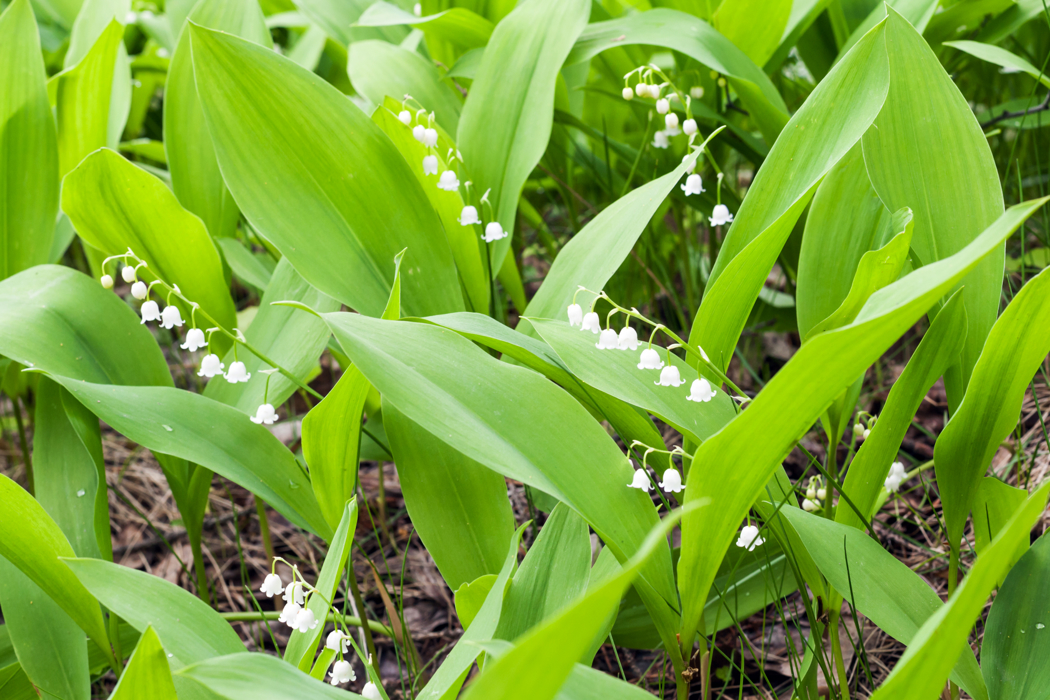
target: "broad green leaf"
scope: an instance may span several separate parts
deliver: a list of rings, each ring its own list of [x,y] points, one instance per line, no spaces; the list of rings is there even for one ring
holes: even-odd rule
[[[471,582],[462,584],[454,593],[454,603],[457,615],[463,628],[468,628],[478,613],[497,579],[497,574],[488,574],[478,578]]]
[[[176,665],[193,663],[213,657],[244,652],[244,646],[231,626],[207,604],[189,592],[157,576],[102,560],[70,558],[60,563],[72,577],[95,595],[100,602],[141,633],[152,627]]]
[[[546,150],[553,124],[554,90],[558,74],[574,42],[586,26],[590,10],[588,0],[525,0],[498,24],[489,41],[462,112],[456,139],[478,194],[491,189],[492,218],[500,223],[506,232],[513,233],[518,200],[524,183]],[[510,235],[492,245],[492,268],[499,269],[510,246]]]
[[[1015,428],[1024,396],[1032,379],[1050,348],[1050,272],[1048,268],[1028,282],[1015,296],[992,328],[971,378],[973,390],[967,390],[962,402],[937,440],[934,450],[937,480],[949,544],[957,551],[964,528],[981,480],[1001,442]]]
[[[658,516],[645,493],[626,488],[633,470],[616,444],[576,401],[534,371],[499,362],[458,334],[426,324],[377,320],[355,314],[337,313],[324,316],[348,355],[379,392],[409,418],[463,454],[501,474],[548,493],[577,511],[623,562],[634,553]],[[676,599],[667,548],[650,562],[642,575],[668,602]]]
[[[109,144],[110,106],[114,72],[119,48],[122,44],[123,27],[117,20],[112,19],[87,53],[77,64],[52,78],[49,85],[49,93],[53,85],[56,108],[59,164],[59,174],[63,177],[74,168],[86,155]]]
[[[152,627],[146,627],[125,669],[111,695],[109,700],[136,700],[147,697],[153,700],[176,700],[176,693],[166,653]]]
[[[1048,481],[1025,502],[1010,521],[981,555],[952,597],[923,624],[885,682],[872,694],[872,700],[928,700],[940,692],[954,662],[966,649],[971,628],[981,613],[992,590],[1008,571],[1015,551],[1023,541],[1027,541],[1032,527],[1046,506],[1050,485]]]
[[[1050,600],[1044,593],[1045,584],[1050,576],[1050,538],[1043,534],[1010,570],[998,592],[987,617],[981,651],[984,673],[991,700],[1036,700],[1044,696],[1050,680],[1050,635],[1047,631],[1050,624]]]
[[[1050,87],[1050,78],[1045,75],[1037,68],[1023,58],[1007,50],[1000,47],[975,41],[964,40],[944,42],[944,45],[952,47],[983,60],[1008,69],[1023,72],[1040,82],[1045,86]]]
[[[788,121],[788,110],[782,98],[764,72],[742,51],[710,25],[694,16],[671,9],[658,9],[627,15],[622,18],[589,24],[580,36],[565,62],[567,66],[585,61],[610,48],[638,44],[658,46],[681,52],[725,76],[751,115],[767,143],[772,144]]]
[[[210,234],[215,238],[234,235],[240,213],[223,179],[207,127],[195,84],[189,33],[173,26],[178,44],[172,57],[166,78],[163,120],[164,144],[174,192],[184,207],[201,218]],[[200,26],[227,32],[270,49],[272,42],[258,3],[254,0],[206,0],[196,5],[188,17]]]
[[[99,385],[53,375],[76,398],[115,430],[149,449],[181,458],[220,474],[256,494],[296,525],[328,539],[333,531],[321,515],[307,477],[286,447],[263,426],[255,424],[241,411],[195,393],[164,387],[130,387]]]
[[[215,239],[215,242],[233,273],[241,281],[251,285],[261,291],[267,290],[274,271],[274,263],[269,260],[269,267],[264,263],[242,243],[236,239],[227,237]]]
[[[560,503],[551,513],[513,578],[503,604],[503,610],[493,638],[514,641],[537,625],[559,613],[564,607],[578,598],[587,591],[591,565],[591,541],[586,523],[564,503]]]
[[[363,13],[374,0],[296,0],[295,5],[308,20],[323,28],[330,38],[345,47],[357,41],[379,39],[395,44],[401,42],[408,34],[409,30],[402,27],[354,27]]]
[[[861,21],[841,48],[839,53],[840,57],[850,50],[855,43],[868,31],[886,18],[887,14],[886,6],[891,7],[920,32],[924,31],[937,9],[938,5],[938,0],[886,0],[885,4],[881,2],[875,3],[869,14]]]
[[[0,668],[0,692],[6,700],[35,700],[39,697],[34,686],[18,663],[13,664]]]
[[[304,280],[286,258],[278,263],[258,309],[244,336],[251,345],[304,382],[309,379],[330,336],[328,328],[319,318],[273,302],[294,300],[320,311],[333,311],[339,308],[339,303],[318,291]],[[278,406],[285,402],[299,387],[281,373],[273,373],[268,378],[258,371],[272,369],[270,365],[242,348],[237,356],[257,379],[252,381],[233,384],[216,378],[208,383],[203,395],[253,415],[260,404],[267,403]],[[232,348],[222,359],[227,368],[235,359]]]
[[[764,65],[777,48],[790,18],[793,3],[789,0],[723,0],[712,18],[715,28],[738,47],[758,66]],[[761,17],[761,21],[756,22],[757,17]]]
[[[64,68],[70,68],[82,60],[106,29],[110,22],[115,21],[123,25],[131,9],[131,0],[85,0],[71,30],[69,48],[63,59]],[[112,85],[109,95],[106,145],[114,149],[120,140],[128,120],[132,99],[132,77],[126,48],[122,41],[117,47],[117,53],[113,68]]]
[[[891,9],[885,25],[886,45],[890,60],[891,86],[883,109],[862,140],[865,163],[874,188],[890,211],[910,206],[915,217],[912,247],[921,264],[928,264],[959,252],[1003,213],[1003,199],[996,166],[984,135],[966,101],[925,41],[901,15]],[[951,411],[955,412],[999,308],[1005,248],[988,257],[963,283],[967,287],[964,299],[969,330],[960,365],[944,375]]]
[[[889,236],[890,214],[872,188],[865,169],[861,147],[858,143],[831,169],[816,190],[806,219],[799,257],[795,294],[798,329],[802,340],[811,335],[811,329],[838,309],[849,293],[862,256],[884,244]]]
[[[83,631],[58,604],[31,579],[3,556],[0,556],[0,604],[3,610],[5,625],[22,668],[33,683],[45,696],[74,700],[87,700],[91,697],[87,647]],[[5,690],[0,687],[0,697],[9,698]]]
[[[418,534],[449,587],[453,590],[484,575],[497,573],[506,557],[507,542],[514,529],[514,518],[503,477],[443,442],[403,414],[397,407],[384,400],[382,414],[406,507]]]
[[[439,220],[422,189],[388,138],[346,97],[320,78],[271,51],[230,36],[189,24],[197,88],[222,173],[238,205],[252,227],[266,237],[313,287],[365,314],[378,315],[385,305],[394,273],[392,261],[397,251],[410,247],[412,263],[404,282],[404,307],[411,314],[441,313],[463,309],[462,297],[455,266]]]
[[[6,278],[22,270],[48,261],[57,215],[59,183],[55,125],[47,99],[46,76],[42,60],[39,36],[29,0],[16,0],[0,16],[0,164],[0,190],[5,193],[0,206],[0,279]]]
[[[0,542],[0,557],[4,557],[35,584],[71,618],[106,655],[108,660],[114,663],[98,602],[67,568],[60,558],[75,556],[72,548],[62,532],[37,501],[8,477],[0,475],[0,529],[5,533]]]
[[[678,573],[684,610],[683,639],[692,639],[715,572],[745,514],[783,458],[829,404],[957,282],[1006,239],[1044,200],[1039,200],[1011,208],[971,244],[952,257],[922,268],[873,294],[852,324],[811,338],[773,378],[743,412],[696,451],[695,462],[705,468],[689,470],[685,502],[704,497],[716,497],[720,507],[704,509],[683,519],[682,553]],[[748,470],[740,470],[740,464],[750,465]],[[762,433],[762,441],[750,438]],[[849,63],[844,61],[835,70]]]
[[[976,494],[973,512],[974,522],[975,548],[979,555],[1006,524],[1028,496],[1027,491],[1013,487],[994,477],[983,477]],[[1027,552],[1029,542],[1024,542],[1015,555],[1012,563],[1015,563]]]
[[[386,95],[400,102],[408,94],[429,112],[434,112],[437,123],[449,134],[455,134],[462,108],[462,101],[448,84],[442,80],[437,68],[419,54],[381,40],[353,42],[349,49],[347,72],[355,89],[375,105],[383,106]],[[416,108],[409,106],[409,111],[415,114]]]
[[[783,509],[820,569],[836,592],[884,631],[902,644],[910,646],[921,626],[943,607],[937,593],[918,575],[880,546],[878,542],[859,530],[798,509]],[[986,699],[988,695],[973,652],[958,657],[952,676],[972,697]]]
[[[158,278],[170,285],[178,285],[184,295],[225,328],[230,329],[236,325],[236,312],[224,279],[219,253],[200,220],[181,206],[172,192],[157,178],[137,167],[113,150],[101,149],[88,156],[65,177],[62,195],[62,207],[79,233],[87,242],[107,255],[121,254],[129,248],[140,258],[148,263],[148,267],[139,269],[140,276],[147,282]],[[190,322],[188,307],[182,309],[185,321]],[[214,325],[202,318],[198,325]]]
[[[785,128],[752,183],[724,240],[716,260],[690,334],[690,342],[703,347],[715,365],[725,371],[755,301],[796,222],[825,174],[849,152],[878,114],[888,89],[889,73],[885,57],[883,24],[865,36],[816,88]]]
[[[555,696],[556,700],[648,700],[653,695],[635,684],[626,682],[608,674],[577,663],[573,668],[567,680]]]
[[[328,601],[334,601],[338,586],[343,577],[357,525],[358,509],[356,498],[352,498],[342,506],[342,517],[329,543],[329,548],[317,579],[314,584],[319,594],[312,594],[305,608],[313,611],[317,619],[321,621],[325,620],[330,606]],[[294,666],[298,666],[301,670],[308,671],[316,653],[318,643],[326,626],[322,623],[306,633],[297,630],[293,631],[285,649],[284,660]]]
[[[208,659],[176,671],[176,678],[181,676],[205,687],[215,696],[228,700],[300,700],[307,698],[342,700],[361,697],[315,679],[273,656],[260,653],[246,653]]]
[[[464,7],[452,7],[444,11],[419,17],[388,2],[379,1],[372,4],[362,13],[355,25],[372,27],[405,25],[422,29],[427,38],[428,49],[433,50],[432,39],[447,41],[462,50],[484,47],[488,42],[494,27],[492,22]]]
[[[890,391],[877,420],[869,435],[859,447],[844,480],[843,490],[861,513],[863,519],[843,500],[836,509],[835,518],[837,522],[860,528],[872,515],[886,478],[915,415],[928,392],[947,367],[956,362],[967,332],[965,311],[961,297],[966,291],[955,292],[938,314]]]

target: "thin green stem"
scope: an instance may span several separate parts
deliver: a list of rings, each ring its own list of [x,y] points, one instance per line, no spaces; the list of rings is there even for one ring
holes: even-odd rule
[[[265,553],[268,561],[272,561],[275,555],[266,510],[266,504],[257,494],[255,497],[255,505],[259,521],[260,531]]]
[[[25,467],[27,485],[29,493],[35,495],[35,481],[31,455],[29,451],[25,427],[23,419],[19,400],[17,396],[12,395],[12,400],[22,455]]]

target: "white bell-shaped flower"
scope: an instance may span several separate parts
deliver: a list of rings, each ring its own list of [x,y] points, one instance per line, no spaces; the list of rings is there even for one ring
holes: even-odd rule
[[[121,275],[123,279],[126,283],[130,284],[136,281],[136,272],[134,267],[130,266],[124,266],[121,271]]]
[[[180,345],[182,349],[194,352],[201,348],[206,346],[206,340],[204,332],[198,328],[190,328],[186,335],[185,342]]]
[[[694,173],[688,176],[685,183],[681,187],[686,196],[695,194],[699,194],[705,191],[702,185],[702,180],[700,174]]]
[[[356,676],[350,663],[344,659],[340,659],[335,662],[330,673],[330,683],[335,686],[356,680]]]
[[[507,234],[498,221],[492,221],[486,226],[483,238],[484,242],[488,243],[505,238]]]
[[[412,134],[416,140],[422,143],[424,139],[426,127],[420,124],[413,127]]]
[[[148,300],[142,304],[140,311],[142,318],[141,323],[145,323],[151,321],[161,321],[161,314],[159,306],[154,300]]]
[[[467,226],[480,224],[481,220],[479,219],[477,209],[471,205],[467,205],[463,207],[460,217],[458,220],[462,226]]]
[[[302,609],[297,616],[295,620],[295,626],[301,633],[305,633],[308,631],[313,629],[317,626],[318,622],[313,611],[308,609]]]
[[[820,509],[819,504],[813,500],[807,498],[803,500],[802,509],[809,513],[815,512]]]
[[[105,273],[100,279],[101,286],[106,289],[112,289],[114,284],[113,277]]]
[[[826,500],[826,488],[821,488],[817,489],[816,494],[817,499],[822,500],[820,501]]]
[[[634,471],[632,482],[627,485],[631,488],[636,488],[648,492],[653,488],[647,474],[644,469],[638,469]]]
[[[639,82],[635,87],[635,92],[636,96],[641,97],[647,97],[649,93],[648,90],[648,84]]]
[[[436,147],[438,140],[438,132],[433,128],[428,128],[424,131],[423,142],[426,147]]]
[[[714,207],[712,215],[709,219],[711,226],[717,226],[732,222],[734,217],[729,211],[727,206],[723,204],[718,204]]]
[[[596,347],[600,349],[618,349],[618,334],[614,329],[608,328],[601,331],[598,343],[596,343]]]
[[[668,468],[663,475],[663,479],[660,483],[660,488],[666,492],[671,493],[677,493],[683,490],[685,487],[682,482],[681,475],[677,469],[673,468]]]
[[[367,682],[361,691],[361,696],[367,700],[382,700],[382,696],[376,686],[371,682]]]
[[[412,116],[410,112],[406,110],[401,110],[398,115],[398,119],[406,126],[410,124],[412,120]]]
[[[447,170],[441,173],[437,187],[443,190],[452,192],[457,191],[460,185],[456,172],[451,170]]]
[[[256,424],[263,424],[270,425],[276,422],[278,418],[278,415],[273,406],[268,403],[264,403],[257,408],[256,416],[249,417],[251,421]]]
[[[686,382],[681,379],[679,369],[674,364],[669,364],[662,368],[659,380],[653,383],[662,386],[680,386]]]
[[[816,501],[817,497],[817,492],[815,486],[810,485],[808,489],[806,490],[805,495],[806,498],[812,501]]]
[[[345,654],[348,653],[349,645],[349,636],[344,633],[340,630],[336,629],[329,633],[327,636],[325,645],[328,649]]]
[[[581,325],[581,330],[586,331],[590,331],[596,334],[601,332],[600,324],[600,319],[597,313],[592,311],[584,315]]]
[[[866,430],[865,426],[861,423],[857,422],[853,427],[854,438],[859,441],[864,439]]]
[[[870,435],[871,431],[870,429],[865,429],[863,432],[862,437],[863,439],[867,439]]]
[[[637,365],[638,369],[660,369],[664,366],[664,362],[660,358],[658,351],[654,348],[648,347],[641,352],[640,361]]]
[[[700,86],[695,86],[691,88],[690,93],[692,99],[697,100],[702,98],[704,94],[704,88]]]
[[[183,323],[180,312],[177,306],[173,305],[168,305],[163,311],[161,315],[161,324],[163,328],[168,329],[175,327],[181,327]]]
[[[583,312],[582,307],[578,304],[574,303],[568,306],[567,311],[570,326],[577,326],[582,325],[583,317]]]
[[[269,598],[271,598],[275,595],[280,595],[284,590],[282,581],[279,575],[271,573],[265,577],[264,581],[259,590]]]
[[[286,604],[292,604],[303,605],[305,601],[305,591],[302,583],[298,581],[294,581],[289,584],[284,593],[283,598]]]
[[[438,160],[436,155],[431,154],[424,157],[422,164],[424,175],[438,175]]]
[[[658,113],[663,115],[668,113],[670,108],[669,101],[665,98],[661,98],[656,101],[656,110]]]
[[[230,383],[247,382],[251,375],[247,372],[244,362],[237,361],[232,363],[228,371],[224,374],[224,378]]]
[[[628,87],[624,87],[622,91],[622,95],[625,100],[629,101],[634,98],[635,94],[632,88]]]
[[[673,132],[677,133],[679,126],[679,118],[677,114],[673,113],[669,113],[665,115],[665,126],[667,130]]]
[[[887,491],[891,493],[897,493],[901,485],[907,478],[907,473],[902,462],[897,461],[892,463],[889,474],[885,480],[884,485]]]
[[[210,378],[215,376],[221,374],[225,366],[216,354],[209,354],[202,359],[201,368],[197,375]]]
[[[295,630],[295,623],[298,616],[302,609],[301,605],[295,603],[287,604],[283,609],[277,621],[284,624],[290,628]]]
[[[684,121],[682,125],[682,130],[688,137],[698,132],[698,128],[697,123],[695,119],[690,118]]]
[[[148,287],[143,281],[137,281],[132,285],[131,290],[132,296],[137,299],[141,300],[145,299],[148,293]]]
[[[638,345],[638,340],[637,331],[633,328],[629,326],[625,326],[619,333],[617,341],[617,345],[620,350],[628,350],[633,351],[637,349]]]
[[[716,392],[706,378],[698,378],[692,382],[689,396],[687,396],[687,400],[695,402],[708,402],[714,398]]]
[[[670,146],[668,134],[663,130],[655,132],[652,146],[655,148],[666,149]]]
[[[763,545],[765,540],[759,536],[759,528],[753,525],[746,525],[741,531],[736,542],[737,547],[745,548],[749,551],[753,551],[757,547]]]

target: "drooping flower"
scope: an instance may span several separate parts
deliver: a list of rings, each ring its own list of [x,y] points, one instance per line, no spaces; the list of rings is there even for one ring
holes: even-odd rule
[[[690,93],[692,99],[701,99],[704,94],[704,88],[700,86],[695,86],[691,88]]]
[[[317,626],[318,622],[313,611],[305,608],[297,614],[295,621],[295,626],[301,633],[305,633]]]
[[[669,101],[665,98],[661,98],[656,101],[656,111],[660,114],[667,114],[670,108]]]
[[[135,268],[127,265],[122,268],[121,273],[122,278],[126,283],[130,284],[136,281],[136,275]]]
[[[224,377],[229,383],[247,382],[251,375],[247,371],[244,363],[239,361],[234,361],[231,365]]]
[[[487,243],[505,238],[507,234],[503,229],[500,223],[496,221],[492,221],[486,226],[483,240]]]
[[[616,331],[610,328],[608,328],[601,331],[598,343],[596,343],[596,347],[600,349],[618,349],[618,336]]]
[[[660,483],[660,488],[669,493],[677,493],[683,490],[685,487],[682,482],[681,474],[673,467],[666,470],[663,475],[663,479]]]
[[[712,217],[708,218],[712,226],[719,226],[733,221],[733,214],[730,213],[727,206],[723,204],[717,204],[713,210]]]
[[[417,124],[412,131],[414,138],[418,141],[422,143],[424,139],[426,127],[420,124]]]
[[[653,383],[662,386],[680,386],[686,382],[681,379],[679,369],[674,364],[669,364],[662,368],[659,380]]]
[[[284,624],[292,629],[295,629],[295,622],[302,609],[301,605],[296,603],[286,604],[277,621]]]
[[[681,185],[681,188],[687,197],[688,195],[699,194],[705,191],[702,185],[702,180],[700,174],[694,173],[688,176],[685,183]]]
[[[131,290],[132,296],[137,299],[141,300],[145,299],[148,293],[148,287],[143,281],[137,281],[132,285]]]
[[[330,673],[330,683],[335,686],[348,682],[356,680],[356,676],[350,663],[344,659],[340,659],[335,662]]]
[[[424,175],[438,175],[438,160],[436,155],[431,154],[424,157],[422,164],[424,173]]]
[[[803,502],[802,508],[807,512],[815,512],[821,508],[818,503],[806,497]]]
[[[456,172],[452,170],[447,170],[440,174],[438,185],[437,186],[443,190],[453,192],[459,189],[460,184]]]
[[[639,82],[635,88],[635,94],[639,97],[645,97],[649,95],[648,88],[648,84]]]
[[[180,312],[177,306],[173,305],[168,305],[163,311],[161,315],[161,326],[166,329],[170,329],[174,327],[181,327],[183,323]]]
[[[643,469],[638,469],[634,471],[632,482],[627,485],[631,488],[637,488],[642,490],[648,492],[653,488],[645,470]]]
[[[412,117],[410,112],[406,110],[399,111],[398,119],[406,126],[411,123]]]
[[[679,126],[679,118],[677,114],[673,113],[669,113],[665,115],[665,126],[668,131],[677,133]]]
[[[624,87],[622,91],[622,95],[625,100],[629,101],[634,98],[635,94],[632,88],[628,87]]]
[[[569,305],[567,311],[570,326],[577,326],[582,324],[583,318],[583,312],[582,307],[578,304],[574,303]]]
[[[817,499],[822,501],[826,499],[826,488],[822,487],[817,489],[816,493]]]
[[[106,289],[112,289],[114,282],[113,277],[105,273],[100,279],[101,286]]]
[[[186,335],[185,342],[180,345],[182,349],[194,352],[206,345],[206,340],[204,332],[198,328],[190,328]]]
[[[690,394],[686,399],[694,402],[708,402],[715,397],[715,391],[706,378],[698,378],[692,382],[691,387]]]
[[[479,220],[477,209],[471,205],[465,205],[458,220],[462,226],[468,226],[482,223],[480,219]]]
[[[654,148],[665,149],[669,148],[669,141],[668,134],[663,130],[655,132],[652,145]]]
[[[593,333],[597,334],[601,332],[600,323],[600,319],[597,313],[592,311],[584,315],[581,326],[581,330],[586,331],[590,331]]]
[[[225,366],[216,354],[209,354],[202,359],[201,368],[197,375],[210,378],[223,373],[222,372]]]
[[[284,590],[282,581],[279,575],[275,573],[270,573],[265,578],[263,583],[260,588],[260,592],[266,594],[267,598],[271,598],[275,595],[281,594]]]
[[[692,135],[698,131],[697,121],[691,118],[686,120],[682,125],[682,129],[684,133],[688,136]]]
[[[361,691],[361,696],[369,700],[382,700],[382,696],[376,686],[371,682],[367,682]]]
[[[759,528],[753,525],[746,525],[741,531],[736,543],[737,547],[745,548],[749,551],[754,551],[755,548],[764,544],[764,539],[759,536]]]
[[[642,350],[640,357],[640,361],[637,365],[638,369],[663,369],[664,363],[660,358],[658,351],[650,347]]]
[[[636,330],[629,326],[625,326],[619,333],[617,343],[619,349],[633,351],[637,349],[638,345],[638,338]]]
[[[294,581],[288,585],[288,586],[285,590],[283,597],[286,604],[296,604],[301,606],[305,601],[305,594],[303,584],[298,581]]]
[[[326,648],[345,654],[348,653],[349,645],[349,636],[344,633],[340,630],[336,629],[328,634],[326,640]]]
[[[437,146],[438,134],[435,128],[428,128],[424,130],[423,141],[424,145],[428,147],[433,147]]]
[[[264,403],[257,408],[256,416],[249,417],[251,421],[256,424],[263,424],[270,425],[276,422],[278,418],[277,413],[272,405],[268,403]]]
[[[893,493],[897,493],[901,485],[907,478],[907,474],[902,462],[897,461],[892,463],[889,474],[885,480],[884,485],[888,492]]]
[[[140,311],[142,318],[141,323],[145,323],[151,321],[161,321],[161,314],[158,303],[152,300],[148,300],[142,304]]]

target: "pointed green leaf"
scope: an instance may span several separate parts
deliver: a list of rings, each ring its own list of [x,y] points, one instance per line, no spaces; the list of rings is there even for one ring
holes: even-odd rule
[[[205,687],[212,695],[227,700],[300,700],[307,698],[322,700],[347,700],[358,696],[315,679],[273,656],[260,653],[249,653],[209,659],[177,671],[175,676],[184,678]]]
[[[111,695],[109,700],[135,700],[148,697],[154,700],[176,700],[176,693],[167,656],[152,627],[147,627],[140,639],[124,671]]]
[[[1050,78],[1045,75],[1037,68],[1023,58],[1003,48],[990,44],[965,40],[944,42],[944,45],[952,47],[983,60],[1013,71],[1023,72],[1040,82],[1045,86],[1050,87]]]

